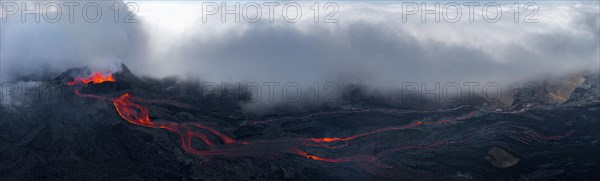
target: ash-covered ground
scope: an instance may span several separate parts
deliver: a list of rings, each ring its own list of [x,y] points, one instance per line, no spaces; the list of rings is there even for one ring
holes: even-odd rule
[[[237,99],[214,95],[203,95],[193,86],[180,85],[168,90],[163,87],[174,87],[169,82],[137,77],[124,68],[123,72],[114,74],[116,82],[69,86],[64,83],[73,79],[68,72],[52,80],[44,81],[42,87],[59,91],[56,100],[45,100],[34,96],[34,104],[3,105],[1,110],[0,129],[0,180],[596,180],[600,179],[600,94],[598,74],[582,76],[584,80],[559,103],[548,101],[547,97],[557,99],[552,90],[562,90],[553,86],[541,86],[542,90],[518,92],[511,106],[502,108],[485,105],[462,105],[445,108],[423,110],[378,104],[377,100],[353,96],[351,101],[343,101],[337,105],[321,107],[302,112],[283,112],[258,116],[242,111]],[[131,115],[132,120],[126,120],[123,114],[119,114],[114,99],[126,93],[136,96],[136,104],[147,108],[150,123],[132,124],[139,112]],[[179,133],[184,132],[205,136],[212,146],[199,136],[191,138],[189,147],[199,152],[187,151]],[[216,133],[221,133],[235,141],[228,143]],[[199,123],[216,131],[190,126]],[[173,126],[172,130],[152,125]],[[126,112],[131,107],[119,107]]]

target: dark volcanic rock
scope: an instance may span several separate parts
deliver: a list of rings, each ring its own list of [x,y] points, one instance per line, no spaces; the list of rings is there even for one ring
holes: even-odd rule
[[[87,67],[78,67],[74,68],[71,68],[67,70],[53,80],[60,84],[65,84],[72,81],[77,77],[86,77],[91,75],[92,73],[92,71]]]
[[[333,149],[323,147],[301,147],[302,151],[328,158],[376,155],[381,156],[376,163],[356,161],[337,163],[315,161],[301,156],[278,152],[277,147],[260,151],[278,153],[264,156],[216,156],[202,157],[182,151],[180,136],[169,131],[138,126],[125,121],[119,116],[110,100],[80,97],[54,102],[33,104],[27,107],[2,106],[0,110],[0,180],[285,180],[490,180],[598,180],[600,167],[600,123],[597,76],[586,76],[584,83],[573,91],[568,101],[559,105],[534,99],[530,102],[523,93],[517,104],[538,102],[523,110],[500,110],[492,111],[476,106],[465,106],[449,109],[420,110],[393,107],[376,99],[349,101],[350,106],[290,114],[261,117],[242,112],[237,100],[215,95],[204,95],[196,85],[167,80],[139,79],[124,66],[121,71],[113,74],[118,82],[78,87],[85,93],[109,97],[129,93],[141,98],[160,101],[140,103],[148,107],[151,119],[178,122],[199,122],[220,131],[236,140],[247,141],[266,141],[291,138],[346,137],[381,129],[385,130],[346,142],[327,145],[340,147]],[[545,97],[560,101],[568,89],[545,86],[546,92],[561,98]],[[69,81],[73,74],[85,73],[86,69],[72,69],[57,77],[58,82]],[[116,86],[117,89],[98,90],[104,86]],[[173,106],[173,102],[185,104],[193,107]],[[259,120],[266,124],[241,124]],[[193,145],[200,149],[206,146],[199,142]],[[488,154],[492,164],[481,158]],[[217,140],[212,134],[208,139]],[[573,84],[558,84],[568,87]]]
[[[118,72],[112,74],[117,81],[118,82],[122,82],[130,84],[140,85],[143,84],[143,81],[131,72],[129,68],[124,64],[121,64],[121,65]]]
[[[592,74],[584,76],[586,80],[572,92],[569,99],[566,103],[569,104],[585,104],[583,105],[592,104],[598,104],[600,101],[600,74]]]
[[[519,89],[514,97],[514,101],[511,107],[515,108],[530,107],[536,105],[554,105],[561,104],[565,102],[570,98],[573,91],[578,88],[582,86],[582,83],[587,79],[580,75],[566,76],[568,77],[553,78],[546,80],[533,84],[527,84]]]
[[[502,149],[497,147],[492,147],[488,152],[489,156],[486,156],[485,159],[487,160],[493,165],[500,168],[507,168],[512,166],[516,164],[520,161],[520,159],[515,157],[509,153]]]

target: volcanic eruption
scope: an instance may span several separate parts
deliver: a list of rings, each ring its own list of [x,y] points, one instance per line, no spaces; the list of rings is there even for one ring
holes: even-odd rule
[[[599,150],[580,143],[581,139],[593,141],[600,136],[596,130],[597,122],[598,100],[588,98],[597,96],[598,85],[593,76],[587,76],[582,86],[575,89],[571,98],[563,104],[551,105],[524,100],[517,100],[514,107],[507,109],[490,109],[470,104],[448,109],[424,110],[365,104],[350,108],[342,106],[322,110],[261,116],[245,113],[240,108],[239,99],[215,95],[207,95],[188,85],[181,85],[176,90],[164,88],[174,85],[164,80],[137,77],[124,65],[115,72],[101,71],[95,72],[87,68],[70,68],[47,85],[65,86],[75,96],[72,100],[24,108],[2,109],[4,120],[18,120],[21,116],[42,123],[26,126],[27,122],[3,122],[4,127],[32,128],[21,132],[15,131],[8,134],[30,134],[17,142],[7,142],[2,149],[6,159],[0,161],[19,163],[20,170],[34,170],[29,165],[48,164],[59,167],[83,157],[88,158],[79,167],[96,171],[86,171],[90,176],[73,176],[79,178],[102,177],[110,174],[123,176],[145,173],[134,177],[150,179],[151,173],[160,172],[163,179],[190,178],[223,178],[222,174],[210,177],[210,173],[232,173],[225,178],[237,178],[244,174],[265,174],[261,178],[283,179],[288,178],[310,179],[325,176],[347,179],[392,179],[396,178],[455,179],[466,176],[486,179],[491,175],[505,180],[527,173],[543,173],[544,169],[532,165],[545,165],[549,168],[547,157],[555,157],[559,163],[569,163],[568,169],[593,169],[583,157]],[[60,153],[56,160],[45,162],[34,157],[20,161],[21,155],[14,150],[23,150],[40,155]],[[564,178],[580,178],[581,174],[567,174]],[[508,169],[519,168],[510,173],[497,168]],[[476,169],[467,165],[484,164]],[[65,178],[45,175],[49,179]],[[121,166],[109,166],[116,162]],[[59,169],[51,173],[61,173]],[[73,173],[62,172],[66,176]]]
[[[244,136],[237,135],[235,129],[264,129],[264,127],[286,127],[285,124],[303,124],[293,123],[295,118],[270,120],[250,121],[255,124],[242,124],[222,129],[230,131],[224,132],[207,124],[215,125],[197,118],[181,119],[176,116],[151,116],[153,111],[150,107],[166,107],[182,112],[202,112],[192,106],[198,103],[184,103],[163,98],[149,99],[133,96],[138,92],[143,95],[150,95],[146,83],[135,76],[123,65],[124,72],[109,74],[92,73],[89,77],[75,77],[65,84],[69,86],[80,84],[98,87],[104,83],[117,83],[130,84],[129,79],[138,83],[127,89],[119,90],[117,96],[89,94],[75,89],[76,94],[83,97],[100,101],[111,101],[115,111],[121,119],[131,124],[148,128],[162,129],[175,133],[180,138],[178,142],[184,152],[203,158],[213,157],[226,159],[245,158],[264,158],[285,157],[285,155],[295,155],[312,160],[332,163],[352,162],[371,174],[384,177],[399,174],[394,170],[398,168],[387,160],[403,155],[412,150],[422,150],[417,152],[430,152],[450,147],[463,146],[480,147],[482,143],[498,138],[506,137],[528,144],[545,144],[550,141],[559,141],[570,137],[578,133],[571,128],[555,131],[549,136],[535,129],[528,127],[526,122],[517,123],[509,121],[489,121],[490,117],[527,117],[513,111],[501,111],[483,112],[473,107],[464,107],[457,109],[431,111],[403,110],[386,110],[382,109],[322,112],[316,114],[353,119],[353,115],[372,114],[377,117],[390,116],[399,120],[391,122],[398,125],[384,125],[378,126],[376,122],[363,128],[359,127],[331,132],[330,135],[340,135],[336,137],[319,137],[323,133],[293,131],[293,133],[276,137]],[[409,140],[391,143],[387,139],[409,137]],[[369,150],[355,150],[368,144]],[[317,154],[332,155],[332,157],[324,157]],[[194,117],[202,114],[191,113]],[[471,131],[457,131],[465,129]]]
[[[84,84],[92,83],[95,84],[99,84],[105,82],[115,82],[115,81],[111,74],[107,75],[102,74],[104,73],[98,72],[94,72],[93,74],[86,78],[78,77],[77,77],[72,81],[67,83],[67,85]]]

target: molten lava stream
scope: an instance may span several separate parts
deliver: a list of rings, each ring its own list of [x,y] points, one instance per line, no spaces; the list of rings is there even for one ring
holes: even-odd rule
[[[205,126],[199,123],[180,123],[164,121],[158,121],[154,122],[150,120],[148,109],[141,105],[131,101],[134,98],[128,93],[114,99],[113,103],[119,115],[127,121],[133,124],[153,128],[162,128],[177,133],[181,138],[182,148],[186,151],[190,153],[202,156],[215,155],[224,155],[237,153],[242,154],[242,152],[233,147],[225,149],[203,150],[204,151],[197,150],[192,147],[192,138],[196,137],[201,139],[206,145],[212,148],[216,146],[207,136],[201,133],[192,131],[191,126],[204,129],[220,138],[224,144],[235,144],[239,145],[250,144],[247,142],[236,141],[213,128]],[[140,100],[138,97],[134,100]]]
[[[159,121],[155,122],[151,121],[148,115],[148,109],[142,105],[132,102],[133,98],[130,94],[126,94],[114,99],[113,103],[120,116],[127,121],[133,124],[153,128],[162,128],[177,133],[181,138],[182,147],[186,152],[202,156],[219,155],[227,155],[240,156],[253,154],[253,149],[262,149],[279,148],[270,152],[290,153],[314,160],[329,162],[350,162],[361,161],[376,162],[379,157],[374,155],[362,155],[338,158],[325,158],[309,154],[299,149],[302,145],[309,146],[320,146],[328,148],[336,148],[336,147],[319,144],[311,144],[308,142],[328,142],[342,140],[348,140],[384,131],[393,130],[404,129],[423,124],[423,122],[416,122],[406,126],[380,129],[346,138],[341,139],[339,138],[334,139],[328,138],[310,138],[312,139],[300,138],[281,140],[267,141],[249,142],[237,141],[222,133],[213,128],[208,127],[198,123],[180,123]],[[234,144],[236,146],[228,147],[223,147],[223,145],[217,145],[211,141],[207,136],[201,133],[192,131],[190,126],[204,129],[220,138],[222,142],[226,145]],[[209,148],[209,150],[197,150],[192,147],[192,138],[196,137],[203,141]],[[430,148],[439,144],[428,146],[405,146],[384,151],[384,155],[406,149],[423,148]],[[346,146],[347,143],[341,146]]]
[[[390,154],[410,149],[421,149],[434,148],[439,146],[462,141],[469,137],[464,137],[457,140],[438,141],[432,144],[422,145],[413,145],[388,148],[376,154],[367,154],[335,158],[326,158],[310,154],[300,149],[303,147],[322,147],[328,149],[334,149],[348,146],[350,141],[355,139],[382,132],[401,130],[409,129],[421,125],[434,125],[451,123],[451,122],[468,119],[476,115],[475,111],[469,113],[463,116],[456,117],[448,120],[444,119],[434,122],[427,122],[417,121],[406,125],[394,127],[382,128],[346,137],[337,137],[293,138],[273,140],[263,140],[250,142],[244,141],[237,141],[215,129],[196,122],[181,123],[165,121],[151,121],[148,108],[138,103],[140,102],[166,104],[184,108],[194,109],[192,106],[169,100],[147,100],[134,97],[128,93],[114,99],[106,97],[88,94],[83,94],[76,90],[75,93],[80,96],[105,100],[111,100],[119,116],[130,123],[144,127],[165,129],[178,134],[180,136],[182,149],[187,152],[195,155],[204,156],[263,156],[271,154],[278,154],[285,153],[297,155],[312,160],[335,163],[344,162],[365,162],[380,167],[390,167],[378,161],[382,158]],[[100,73],[95,73],[87,78],[77,78],[72,82],[67,83],[68,85],[109,82],[115,81],[112,75],[104,76]],[[519,127],[529,137],[544,141],[549,140],[557,140],[573,135],[573,130],[564,135],[552,136],[545,136],[525,127]],[[193,148],[192,141],[194,138],[198,138],[206,145],[206,149],[200,150]],[[207,135],[201,132],[193,131],[193,127],[205,130],[218,138],[221,142],[212,142]],[[343,143],[336,145],[329,145],[334,142]],[[487,128],[482,131],[487,131]]]
[[[408,129],[421,125],[431,125],[446,124],[451,122],[448,120],[440,120],[436,122],[428,122],[418,121],[411,123],[407,125],[396,127],[392,127],[382,128],[362,133],[346,137],[341,138],[335,137],[313,138],[311,138],[312,141],[320,143],[324,143],[340,141],[348,141],[373,134],[384,132],[402,130]]]
[[[152,128],[162,128],[177,133],[181,138],[182,149],[189,153],[202,156],[217,155],[231,155],[235,156],[250,155],[254,153],[252,149],[265,150],[271,150],[271,152],[290,153],[314,160],[328,162],[348,162],[361,161],[376,162],[379,157],[374,155],[364,155],[336,158],[325,158],[315,155],[311,155],[301,150],[300,146],[319,147],[323,147],[331,149],[347,146],[347,142],[337,146],[331,146],[323,143],[339,141],[347,141],[372,134],[394,130],[401,130],[427,123],[421,122],[415,122],[408,125],[398,127],[384,128],[344,138],[297,138],[267,141],[259,141],[253,142],[237,141],[213,128],[205,126],[199,123],[180,123],[164,121],[152,121],[149,117],[149,110],[144,106],[135,102],[163,103],[180,107],[191,107],[191,106],[168,100],[147,100],[133,97],[131,94],[126,93],[121,96],[113,99],[112,101],[120,117],[129,122],[136,125]],[[74,81],[67,84],[70,85],[81,83],[99,83],[107,81],[115,81],[111,76],[103,77],[102,74],[97,73],[88,78],[76,78]],[[191,127],[194,127],[206,130],[220,139],[224,145],[217,145],[210,140],[207,136],[199,132],[192,131]],[[202,142],[208,146],[208,150],[197,150],[192,147],[192,138],[199,138]],[[379,154],[387,155],[389,153],[412,148],[429,148],[429,146],[403,146],[405,147],[394,148],[386,150]],[[75,93],[80,96],[101,99],[109,99],[101,96],[80,93],[76,89]],[[223,147],[227,145],[236,145],[231,147]]]
[[[97,84],[105,82],[115,82],[115,80],[112,75],[113,74],[109,74],[105,76],[103,73],[98,72],[94,72],[89,77],[85,78],[78,77],[74,78],[74,81],[66,83],[68,84],[66,85],[71,85],[82,84],[86,85],[91,82],[92,83]]]

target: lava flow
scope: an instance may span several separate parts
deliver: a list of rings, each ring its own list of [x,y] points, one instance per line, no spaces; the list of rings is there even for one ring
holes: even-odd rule
[[[322,147],[332,149],[349,145],[348,143],[338,146],[330,146],[323,143],[330,142],[327,138],[292,138],[275,140],[250,142],[246,141],[237,141],[213,128],[201,124],[196,122],[180,123],[165,121],[152,121],[149,116],[149,112],[148,108],[137,102],[144,102],[155,103],[164,101],[148,100],[134,97],[130,94],[126,93],[119,97],[112,99],[96,95],[84,94],[75,91],[79,96],[104,100],[111,100],[119,116],[128,122],[137,125],[152,128],[166,129],[180,135],[182,149],[189,153],[200,156],[213,156],[217,155],[226,156],[261,156],[271,154],[286,153],[301,156],[312,160],[335,163],[344,162],[366,162],[381,166],[385,165],[378,162],[380,158],[392,152],[396,152],[407,149],[424,148],[432,148],[441,144],[435,143],[430,145],[410,146],[403,146],[384,150],[380,153],[375,155],[370,154],[333,158],[326,158],[309,154],[301,149],[301,147]],[[381,129],[353,136],[342,140],[349,140],[367,135],[386,131],[404,129],[423,124],[423,122],[416,122],[405,126]],[[193,138],[199,138],[208,148],[204,150],[199,150],[193,147],[192,142]],[[218,143],[210,140],[207,134],[193,130],[192,128],[204,129],[220,139]],[[183,105],[181,104],[173,104],[173,102],[168,103],[172,105]],[[320,140],[328,140],[328,141],[318,141]]]
[[[251,156],[262,157],[285,153],[296,155],[309,159],[319,161],[336,163],[341,162],[357,162],[366,163],[384,168],[389,168],[389,166],[380,162],[380,159],[390,154],[410,149],[423,149],[434,148],[439,146],[463,141],[466,137],[454,140],[437,141],[430,144],[398,146],[384,149],[376,154],[365,154],[334,158],[327,158],[307,153],[301,148],[314,148],[321,147],[329,150],[348,146],[352,140],[378,133],[403,130],[412,128],[423,125],[436,125],[447,124],[472,118],[477,114],[475,112],[471,112],[463,116],[456,117],[451,119],[444,119],[434,122],[415,121],[407,125],[377,129],[346,137],[287,138],[274,140],[242,141],[236,140],[217,130],[197,122],[180,123],[162,120],[151,120],[149,114],[149,109],[141,103],[154,103],[165,104],[193,110],[192,106],[168,100],[147,100],[135,97],[128,93],[115,98],[111,98],[97,95],[83,94],[76,90],[76,94],[83,97],[93,98],[103,100],[111,100],[119,116],[123,119],[132,124],[152,128],[165,129],[178,134],[180,136],[182,149],[188,153],[200,156]],[[74,82],[69,82],[68,85],[80,83],[86,84],[91,82],[95,83],[110,82],[115,81],[111,75],[105,77],[97,73],[88,78],[76,78]],[[532,130],[528,130],[527,135],[533,138],[538,138],[541,140],[557,140],[571,135],[572,131],[563,136],[546,136],[537,133]],[[197,149],[193,147],[192,141],[195,137],[204,143],[204,149]],[[196,129],[200,129],[206,132],[194,131]],[[332,144],[335,142],[341,142],[342,144]]]
[[[311,138],[312,141],[317,142],[324,142],[324,143],[328,142],[343,141],[347,141],[373,134],[383,132],[397,130],[402,130],[414,127],[419,125],[426,124],[425,122],[418,121],[407,125],[396,127],[391,127],[378,129],[371,131],[351,136],[343,138],[332,137],[318,138]]]
[[[109,74],[105,76],[103,73],[98,72],[94,72],[93,74],[86,78],[79,77],[75,77],[73,81],[67,83],[67,85],[71,85],[82,84],[86,85],[90,83],[97,84],[105,82],[115,82],[115,80],[112,75],[113,74]]]
[[[309,154],[299,149],[301,146],[335,148],[327,146],[311,144],[307,142],[320,142],[314,140],[324,139],[326,138],[297,138],[268,141],[259,141],[253,142],[237,141],[213,128],[208,127],[198,123],[179,123],[163,121],[152,121],[149,117],[149,113],[148,109],[140,104],[133,102],[133,100],[143,100],[139,98],[135,98],[130,94],[126,93],[112,101],[119,115],[127,121],[133,124],[153,128],[159,128],[168,130],[181,135],[182,147],[187,152],[201,156],[220,155],[235,155],[239,156],[246,155],[253,155],[252,150],[259,150],[264,151],[265,149],[276,148],[275,150],[271,149],[271,152],[289,153],[305,157],[313,160],[329,162],[342,162],[363,161],[376,162],[378,157],[373,155],[364,155],[336,158],[325,158]],[[219,146],[210,140],[208,136],[202,133],[193,131],[191,127],[203,129],[218,137],[223,144]],[[192,147],[192,138],[199,138],[211,149],[207,150],[198,150]],[[406,146],[389,149],[398,151],[402,149],[415,148],[428,148],[439,145],[437,143],[430,146]],[[355,136],[358,137],[374,133],[373,131],[368,133]],[[415,126],[412,124],[404,128]],[[374,132],[380,132],[385,130],[379,130]],[[228,147],[223,147],[223,145],[228,145]],[[423,123],[416,123],[417,125]]]

